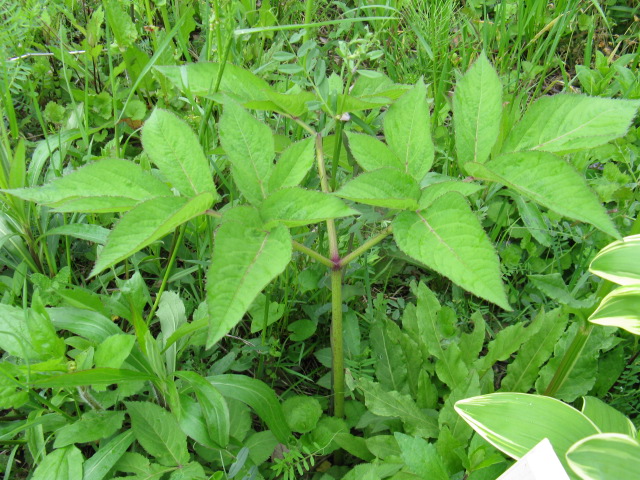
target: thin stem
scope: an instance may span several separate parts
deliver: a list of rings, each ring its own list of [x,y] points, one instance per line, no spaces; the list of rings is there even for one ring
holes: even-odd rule
[[[281,113],[281,117],[282,116],[289,119],[293,121],[310,134],[310,135],[315,136],[317,135],[317,132],[309,125],[298,117],[291,115],[283,113]]]
[[[318,167],[318,171],[320,179],[321,188],[324,193],[330,193],[325,165],[322,138],[321,134],[317,132],[315,141],[316,147],[316,156]],[[339,261],[339,256],[336,227],[333,218],[326,221],[329,240],[330,259],[334,262]]]
[[[345,376],[344,367],[343,336],[342,313],[342,273],[341,269],[334,269],[331,273],[332,311],[331,339],[332,357],[333,383],[334,402],[333,404],[335,417],[340,418],[344,417]]]
[[[161,297],[166,288],[170,274],[176,258],[179,247],[182,243],[182,241],[186,228],[186,224],[183,224],[174,234],[174,242],[172,243],[170,257],[165,268],[165,272],[158,292],[151,310],[148,315],[146,321],[146,325],[148,326],[159,305]],[[175,233],[179,233],[176,241]]]
[[[293,249],[304,253],[313,259],[326,266],[332,269],[336,266],[330,259],[324,256],[312,249],[298,242],[293,241]]]
[[[344,267],[368,250],[379,243],[385,238],[392,233],[392,227],[388,226],[387,228],[378,234],[370,238],[357,248],[349,254],[344,257],[340,260],[340,267]]]

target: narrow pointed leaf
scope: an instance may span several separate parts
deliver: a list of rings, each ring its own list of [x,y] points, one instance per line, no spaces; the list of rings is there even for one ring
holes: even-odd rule
[[[384,130],[386,141],[390,148],[400,160],[404,171],[420,182],[432,166],[434,155],[434,149],[431,137],[429,107],[426,97],[426,88],[420,80],[415,86],[401,97],[390,107],[385,116],[384,125]]]
[[[395,241],[403,252],[452,280],[463,288],[506,309],[510,309],[503,289],[498,258],[480,223],[462,196],[456,193],[449,193],[435,200],[429,209],[416,212],[402,212],[392,221]]]
[[[118,383],[148,381],[156,379],[156,377],[138,371],[126,369],[98,368],[93,369],[78,371],[71,373],[47,376],[42,378],[35,377],[35,380],[31,382],[33,386],[39,388],[72,388],[80,386],[95,385],[109,385]]]
[[[512,458],[519,459],[546,437],[548,438],[560,460],[566,468],[565,454],[574,443],[590,435],[600,433],[594,424],[578,410],[554,398],[520,393],[496,393],[462,400],[456,403],[455,409],[472,428],[487,441]]]
[[[82,454],[78,448],[74,446],[69,446],[64,448],[56,449],[44,457],[31,476],[32,480],[82,479],[83,475],[83,458]]]
[[[387,208],[414,210],[418,209],[418,200],[420,196],[420,191],[417,182],[409,175],[395,168],[384,168],[361,174],[347,183],[339,190],[334,195],[360,203]]]
[[[225,103],[224,111],[219,123],[219,134],[222,145],[232,166],[232,176],[241,193],[253,204],[258,204],[267,196],[269,176],[273,167],[273,161],[275,154],[273,136],[268,126],[260,122],[239,105],[233,102]]]
[[[196,135],[187,124],[172,113],[161,109],[156,109],[145,123],[142,132],[142,140],[145,151],[172,185],[185,196],[192,197],[201,193],[215,194],[215,186],[212,179],[212,172]]]
[[[466,165],[467,172],[475,177],[503,184],[517,191],[524,196],[566,217],[588,223],[614,237],[620,237],[615,226],[598,200],[588,187],[582,177],[567,163],[557,156],[543,152],[519,152],[502,155],[484,165],[475,163]]]
[[[591,97],[584,95],[562,94],[542,97],[529,108],[521,120],[508,135],[502,147],[502,152],[511,152],[527,150],[537,150],[551,152],[563,152],[594,148],[626,134],[640,104],[636,101]]]
[[[289,227],[305,225],[316,223],[329,219],[343,217],[359,213],[350,208],[341,200],[328,194],[296,187],[276,191],[264,201],[259,210],[266,228],[281,223]]]
[[[103,245],[105,244],[108,236],[109,230],[99,225],[82,223],[72,223],[47,230],[42,236],[61,235],[68,235],[72,237]]]
[[[583,439],[570,448],[567,454],[567,461],[570,467],[584,480],[611,480],[636,478],[640,469],[640,445],[637,440],[625,435],[610,433],[597,434]]]
[[[288,229],[280,224],[269,231],[265,231],[257,210],[249,207],[238,207],[227,212],[216,235],[212,260],[207,279],[207,301],[210,321],[207,345],[211,346],[229,332],[241,319],[255,298],[269,282],[282,272],[291,259],[292,245]]]
[[[604,298],[594,313],[589,317],[589,321],[596,324],[607,326],[614,326],[628,331],[636,335],[640,335],[640,284],[620,287],[616,289]]]
[[[348,132],[347,134],[348,143],[348,147],[358,164],[366,171],[371,171],[387,167],[395,168],[404,170],[404,164],[388,146],[373,136]]]
[[[206,378],[223,396],[237,400],[245,404],[254,409],[257,414],[267,425],[275,437],[282,443],[287,443],[291,432],[287,425],[281,405],[274,391],[268,385],[261,381],[244,375],[219,375]]]
[[[314,143],[313,138],[308,138],[291,145],[281,154],[269,178],[268,191],[274,192],[282,188],[293,187],[298,185],[305,177],[313,164],[314,158]]]
[[[189,200],[179,197],[160,197],[140,204],[125,214],[109,235],[107,243],[101,252],[90,275],[93,276],[127,258],[138,251],[171,232],[180,225],[205,212],[212,205],[214,198],[211,193],[202,193]]]
[[[85,461],[84,465],[83,480],[103,480],[116,463],[125,453],[133,441],[133,432],[128,430],[113,438],[108,442],[101,445],[97,452],[90,458]]]
[[[132,429],[136,438],[145,451],[157,459],[159,463],[169,466],[177,466],[187,463],[190,457],[187,448],[186,435],[182,432],[174,415],[158,405],[148,402],[125,402],[128,413],[131,419]]]
[[[502,110],[502,86],[496,72],[483,52],[469,70],[457,84],[453,100],[453,113],[456,149],[458,156],[458,160],[462,166],[468,162],[485,163],[498,137]]]
[[[640,284],[640,235],[631,235],[608,245],[600,251],[592,261],[589,268],[592,273],[620,285],[627,285]]]
[[[4,191],[20,198],[49,206],[60,212],[84,212],[91,213],[114,212],[123,212],[129,210],[142,201],[158,197],[171,195],[170,188],[148,172],[144,171],[139,165],[129,161],[118,159],[103,159],[80,168],[43,186],[30,188],[9,190]]]

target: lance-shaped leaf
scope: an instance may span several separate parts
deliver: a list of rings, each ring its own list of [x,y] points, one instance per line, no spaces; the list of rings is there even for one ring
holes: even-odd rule
[[[470,163],[466,165],[467,172],[475,177],[503,184],[517,191],[524,196],[566,217],[588,223],[614,237],[620,237],[615,226],[598,200],[588,187],[582,177],[566,162],[555,155],[543,152],[528,151],[505,154],[484,164]]]
[[[84,463],[83,480],[101,480],[106,477],[108,473],[113,467],[118,460],[122,457],[133,441],[133,432],[128,430],[113,438],[106,443],[101,444],[97,452]]]
[[[260,122],[239,105],[233,102],[226,102],[224,111],[219,123],[219,134],[222,145],[232,165],[232,176],[240,192],[253,204],[258,204],[267,196],[269,176],[273,167],[273,161],[275,154],[273,136],[268,126]]]
[[[145,451],[157,459],[159,463],[169,466],[177,466],[189,462],[189,454],[187,448],[186,436],[182,431],[175,416],[158,405],[148,402],[126,402],[127,411],[131,419],[132,429],[136,438]]]
[[[636,478],[640,469],[640,443],[632,437],[613,433],[605,433],[584,438],[573,446],[567,453],[567,462],[574,472],[583,480],[626,479]]]
[[[384,130],[386,142],[402,163],[402,169],[420,182],[432,166],[434,155],[434,149],[431,137],[430,126],[429,106],[426,97],[426,88],[420,80],[415,86],[401,97],[390,107],[385,116],[384,123]]]
[[[449,192],[457,192],[465,196],[472,195],[483,188],[480,184],[454,180],[447,180],[441,182],[430,184],[421,191],[421,195],[419,201],[419,208],[424,209],[428,207],[438,198]]]
[[[402,212],[393,220],[393,231],[395,240],[401,250],[409,256],[421,262],[450,279],[461,287],[506,309],[510,309],[504,291],[501,279],[499,261],[495,251],[478,220],[462,196],[452,191],[435,200],[429,209],[416,212]]]
[[[499,134],[502,105],[502,86],[496,72],[483,52],[471,68],[457,84],[453,101],[453,114],[455,133],[455,140],[459,163],[463,166],[468,162],[474,162],[483,163],[487,160]]]
[[[82,167],[77,170],[40,187],[6,190],[6,192],[23,199],[32,201],[49,206],[60,212],[85,212],[89,213],[120,212],[129,210],[139,203],[152,198],[171,195],[170,188],[148,172],[144,171],[140,166],[130,161],[118,159],[103,159]]]
[[[386,167],[390,167],[404,170],[404,165],[391,149],[381,141],[374,137],[369,135],[347,132],[348,147],[358,164],[366,171],[371,171]]]
[[[640,335],[640,310],[638,307],[640,304],[640,285],[630,285],[617,288],[606,296],[593,314],[589,317],[589,321],[596,324],[607,326],[614,326],[628,331],[636,335]]]
[[[288,229],[280,224],[269,231],[265,230],[257,210],[250,207],[237,207],[224,214],[223,223],[217,231],[212,259],[207,279],[207,301],[210,321],[207,346],[211,346],[229,332],[240,320],[260,291],[272,280],[283,271],[291,259],[292,247],[291,239]]]
[[[542,97],[529,108],[521,120],[508,135],[502,147],[502,152],[510,152],[526,150],[538,150],[550,152],[563,152],[594,148],[626,134],[640,104],[638,101],[623,100],[576,95],[563,94]]]
[[[295,143],[289,146],[280,156],[269,178],[268,189],[269,192],[274,192],[282,188],[293,187],[298,185],[305,177],[313,164],[314,158],[314,142],[312,137]]]
[[[172,113],[161,109],[156,109],[145,123],[142,132],[142,140],[145,151],[172,185],[185,196],[191,197],[204,192],[215,194],[215,188],[209,163],[199,143],[197,136],[187,124]]]
[[[560,401],[550,397],[518,393],[495,393],[458,401],[455,405],[455,409],[474,430],[487,441],[512,458],[519,459],[546,437],[548,438],[560,460],[566,468],[565,454],[574,443],[590,435],[600,433],[595,425],[579,411]]]
[[[627,285],[640,284],[640,235],[632,235],[608,245],[600,251],[592,261],[589,268],[592,273],[620,285]]]
[[[307,190],[297,187],[294,187],[277,191],[269,196],[260,207],[260,214],[267,228],[280,223],[290,227],[312,224],[333,218],[337,218],[357,214],[358,212],[350,208],[339,199],[327,194],[315,191]]]
[[[69,446],[64,448],[56,449],[44,457],[33,473],[32,480],[48,480],[53,478],[58,479],[58,478],[79,479],[83,478],[83,458],[82,454],[78,448],[74,446]]]
[[[282,443],[286,443],[291,433],[284,416],[283,410],[276,394],[268,385],[261,381],[244,375],[237,375],[229,374],[209,377],[207,379],[223,396],[237,400],[249,406],[255,410],[257,414],[267,425],[275,437]]]
[[[190,199],[178,197],[161,197],[144,202],[125,214],[109,235],[107,243],[100,253],[90,276],[93,276],[123,260],[155,241],[163,237],[182,224],[203,213],[212,205],[214,198],[211,193],[202,193]]]
[[[335,195],[346,199],[365,204],[394,209],[418,210],[418,200],[420,196],[420,189],[413,177],[395,168],[383,168],[374,171],[363,173],[345,184]]]

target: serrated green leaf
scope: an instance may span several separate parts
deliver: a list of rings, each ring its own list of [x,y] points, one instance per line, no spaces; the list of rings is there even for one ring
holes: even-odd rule
[[[402,457],[409,470],[420,478],[435,480],[449,480],[449,476],[447,472],[442,459],[437,452],[434,444],[430,444],[424,439],[413,437],[397,432],[394,435],[397,442],[402,453]]]
[[[202,193],[190,199],[178,197],[160,197],[141,203],[125,214],[109,235],[107,243],[99,255],[95,265],[91,272],[90,277],[94,276],[128,257],[166,235],[182,224],[203,213],[212,205],[214,198],[211,193]]]
[[[417,182],[409,175],[395,168],[383,168],[373,171],[364,173],[349,181],[335,193],[336,196],[360,203],[392,209],[418,210],[418,200],[420,196],[420,192]]]
[[[590,435],[600,433],[595,425],[584,415],[570,406],[554,398],[520,393],[495,393],[458,401],[455,406],[456,410],[477,433],[494,446],[512,458],[519,459],[546,437],[548,438],[563,465],[567,468],[565,454],[574,443]]]
[[[396,324],[386,319],[382,319],[375,322],[371,328],[370,333],[369,340],[373,355],[376,360],[375,365],[376,378],[385,389],[406,393],[407,375],[407,362],[403,354],[403,350],[397,341],[399,336],[402,334]]]
[[[365,396],[365,404],[370,412],[377,415],[396,417],[401,419],[407,432],[425,438],[437,438],[438,433],[437,418],[428,415],[418,408],[413,399],[408,395],[404,395],[396,391],[386,391],[378,384],[362,378],[358,382],[358,386],[363,392]]]
[[[426,88],[421,80],[415,86],[401,97],[390,107],[385,116],[384,123],[384,130],[386,142],[402,163],[402,170],[420,182],[432,166],[434,155],[434,149],[431,137],[429,107],[426,97]]]
[[[210,193],[215,199],[217,196],[209,163],[199,143],[198,138],[189,126],[175,115],[168,111],[157,108],[145,123],[141,135],[145,151],[170,183],[185,196],[190,197],[203,193]]]
[[[462,181],[450,180],[427,185],[428,186],[421,191],[419,202],[419,209],[424,209],[428,207],[437,199],[447,193],[452,192],[456,192],[461,194],[464,196],[468,196],[481,190],[483,187],[479,184]]]
[[[169,466],[177,466],[188,462],[189,456],[185,434],[181,431],[175,416],[158,405],[148,402],[125,402],[132,425],[132,429],[136,438],[145,451],[157,459],[159,463]]]
[[[637,440],[625,435],[610,433],[602,433],[602,434],[590,436],[581,440],[571,447],[566,455],[569,466],[584,480],[607,480],[636,478],[640,468],[640,445]]]
[[[393,232],[395,240],[401,250],[409,256],[423,263],[472,293],[488,300],[505,309],[510,309],[503,289],[498,258],[480,223],[462,196],[454,192],[446,194],[434,201],[429,209],[416,212],[401,212],[393,221]]]
[[[366,171],[371,171],[383,168],[396,168],[404,171],[404,165],[398,157],[392,152],[390,148],[381,141],[374,137],[369,135],[347,132],[346,134],[348,141],[348,147],[358,164]]]
[[[207,345],[211,346],[231,330],[240,320],[258,294],[272,280],[282,272],[291,259],[292,247],[290,234],[287,228],[281,225],[276,226],[270,231],[265,231],[257,210],[250,207],[236,207],[226,213],[216,235],[212,260],[207,279],[207,302],[209,314],[209,329]]]
[[[502,86],[496,72],[483,52],[463,77],[456,85],[453,101],[453,114],[456,148],[459,162],[462,167],[469,162],[484,163],[488,158],[499,134],[502,109]]]
[[[522,322],[514,325],[510,325],[500,330],[487,346],[487,353],[475,362],[476,368],[478,372],[481,376],[498,361],[503,361],[507,359],[527,340],[528,336],[523,333],[527,330]]]
[[[620,237],[615,226],[594,194],[590,191],[582,177],[566,162],[555,155],[544,152],[527,151],[501,155],[485,164],[470,163],[465,167],[470,175],[499,183],[514,189],[524,196],[566,217],[588,223],[614,237]]]
[[[265,199],[259,210],[261,217],[265,223],[265,228],[270,228],[275,225],[282,224],[288,227],[292,227],[318,223],[329,219],[343,217],[359,213],[350,208],[339,199],[321,192],[303,189],[297,186],[277,191]]]
[[[74,224],[63,225],[46,231],[42,237],[54,235],[68,235],[73,237],[102,245],[106,243],[109,230],[99,225],[79,223],[72,223]]]
[[[5,409],[16,409],[22,406],[29,399],[28,391],[21,389],[22,385],[10,372],[4,371],[6,369],[0,366],[0,408]]]
[[[538,150],[550,152],[565,152],[593,148],[625,135],[636,113],[640,102],[634,101],[565,94],[550,96],[546,96],[539,99],[528,109],[521,120],[508,134],[502,148],[502,152],[513,152],[527,150]]]
[[[225,103],[224,111],[219,123],[219,133],[221,143],[232,166],[232,175],[235,182],[240,191],[251,204],[259,204],[268,195],[268,182],[273,166],[273,161],[275,154],[273,136],[268,126],[260,122],[239,105],[233,102]]]
[[[589,307],[594,303],[594,299],[580,300],[576,300],[569,291],[560,273],[553,273],[552,274],[536,275],[528,275],[529,280],[546,295],[562,304],[564,304],[576,308],[585,308]]]
[[[96,441],[104,438],[108,438],[121,428],[124,418],[124,412],[104,411],[88,411],[82,415],[80,419],[73,423],[64,426],[56,432],[56,439],[54,443],[54,448],[58,448],[77,443],[86,443]]]
[[[640,335],[640,311],[637,306],[640,305],[640,285],[630,285],[617,288],[606,296],[602,301],[594,313],[589,317],[589,321],[596,324],[621,328],[635,335]]]
[[[438,424],[442,434],[442,430],[447,429],[452,436],[462,444],[467,444],[473,432],[471,428],[456,411],[454,407],[457,401],[462,400],[476,396],[481,393],[480,381],[477,372],[471,370],[467,379],[456,386],[446,398],[444,405],[441,409],[438,416]]]
[[[162,196],[170,196],[171,192],[168,186],[133,162],[119,159],[103,159],[80,168],[43,186],[23,189],[5,190],[6,192],[23,199],[47,205],[61,212],[85,212],[89,213],[122,212],[129,210],[142,201]]]
[[[31,480],[47,480],[70,479],[81,479],[83,476],[83,456],[79,449],[74,446],[69,446],[64,448],[54,450],[50,453],[42,460],[33,473]]]
[[[612,243],[603,248],[595,257],[590,264],[589,270],[594,274],[611,281],[620,285],[632,285],[640,283],[640,235],[632,235]]]
[[[502,381],[500,390],[507,391],[526,392],[530,390],[538,375],[540,367],[547,361],[566,326],[567,315],[559,308],[547,313],[541,310],[528,328],[537,332],[519,349],[516,359],[507,367],[507,374]]]
[[[313,138],[307,138],[291,145],[281,154],[269,177],[268,192],[274,192],[282,188],[293,187],[297,186],[304,178],[313,164],[314,158],[314,143]]]
[[[484,345],[486,330],[486,323],[481,313],[479,312],[474,312],[471,317],[474,326],[473,331],[461,335],[459,344],[463,359],[468,366],[470,366],[477,360]]]
[[[633,423],[629,418],[614,408],[608,405],[598,398],[590,396],[583,397],[582,413],[588,417],[599,429],[602,433],[618,433],[631,436],[633,438],[637,436],[637,431]]]
[[[210,438],[221,448],[225,448],[229,442],[230,419],[228,406],[220,392],[207,380],[194,372],[184,371],[179,371],[174,374],[180,378],[187,381],[194,390],[204,417]]]
[[[244,375],[234,375],[230,374],[207,377],[207,380],[226,397],[235,399],[245,404],[254,409],[257,414],[267,425],[275,437],[282,443],[287,443],[291,432],[288,427],[282,408],[274,391],[268,385],[261,381]]]
[[[138,33],[130,15],[125,11],[117,0],[110,0],[103,3],[104,4],[107,22],[113,33],[118,46],[123,50],[132,45],[138,37]]]
[[[133,432],[128,430],[113,438],[105,444],[101,445],[97,452],[90,458],[85,461],[84,466],[84,472],[83,480],[102,480],[109,472],[125,453],[133,441]]]

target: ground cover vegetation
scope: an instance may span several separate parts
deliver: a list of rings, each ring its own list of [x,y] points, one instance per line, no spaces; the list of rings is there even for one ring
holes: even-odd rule
[[[570,478],[629,478],[638,471],[640,283],[639,255],[640,53],[640,7],[624,0],[495,1],[473,0],[304,1],[0,0],[3,120],[0,124],[0,349],[0,445],[4,478],[63,479],[494,479],[543,438],[549,438]]]

